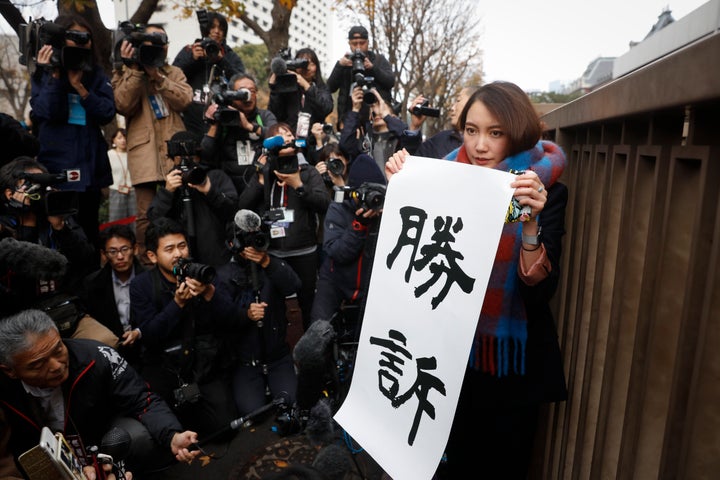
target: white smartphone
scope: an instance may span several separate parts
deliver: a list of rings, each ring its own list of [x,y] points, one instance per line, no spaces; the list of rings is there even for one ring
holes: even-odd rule
[[[82,471],[82,466],[71,448],[60,433],[54,434],[48,427],[43,427],[38,445],[20,455],[18,459],[21,466],[31,480],[87,480]]]

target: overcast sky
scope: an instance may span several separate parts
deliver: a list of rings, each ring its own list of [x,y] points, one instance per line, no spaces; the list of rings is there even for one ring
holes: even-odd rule
[[[581,75],[589,63],[599,56],[619,56],[628,51],[630,41],[640,41],[645,37],[665,7],[670,9],[674,18],[678,20],[708,0],[608,0],[600,1],[578,0],[510,0],[496,1],[478,0],[474,11],[469,13],[481,16],[481,42],[486,82],[497,80],[508,80],[516,83],[526,91],[539,90],[545,91],[553,80],[568,83]],[[347,49],[344,31],[336,34],[342,41],[332,43],[336,48],[330,59],[338,57]],[[111,0],[98,0],[102,11],[112,6]],[[4,33],[10,33],[9,27],[3,21],[0,28]],[[116,26],[113,18],[105,22]]]
[[[616,57],[629,51],[629,41],[642,41],[666,6],[677,21],[708,0],[608,0],[598,1],[576,0],[508,0],[491,2],[484,0],[478,2],[477,13],[481,15],[484,31],[481,41],[486,82],[497,80],[505,80],[515,82],[526,91],[538,90],[545,91],[550,83],[557,80],[566,83],[580,77],[589,63],[599,56]]]

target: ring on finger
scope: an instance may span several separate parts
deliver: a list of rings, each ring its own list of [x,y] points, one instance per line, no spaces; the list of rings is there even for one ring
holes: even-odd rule
[[[542,193],[544,191],[544,187],[542,184],[538,189],[538,191],[537,189],[538,193]]]

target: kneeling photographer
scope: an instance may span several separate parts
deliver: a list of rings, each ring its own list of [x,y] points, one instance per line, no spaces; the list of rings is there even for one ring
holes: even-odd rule
[[[205,121],[211,125],[201,142],[201,153],[203,162],[221,169],[229,175],[238,193],[241,194],[252,177],[257,171],[255,163],[261,152],[263,139],[267,138],[267,129],[277,123],[276,117],[268,110],[257,108],[257,87],[255,79],[248,74],[242,73],[232,77],[227,85],[229,89],[215,95],[212,103],[205,112]]]
[[[220,341],[234,328],[236,312],[227,292],[215,286],[215,269],[211,266],[193,262],[185,231],[178,222],[161,217],[149,226],[146,237],[148,257],[156,267],[136,275],[130,285],[131,317],[140,330],[143,348],[140,372],[158,394],[171,405],[183,424],[202,435],[209,435],[221,430],[237,417],[229,387],[230,363]]]
[[[214,266],[222,265],[230,261],[230,252],[225,248],[226,226],[232,220],[236,210],[237,194],[231,180],[223,171],[216,169],[209,169],[206,165],[199,163],[197,144],[193,135],[188,132],[177,132],[168,143],[168,156],[173,159],[174,167],[166,176],[164,186],[159,188],[148,211],[148,218],[153,221],[161,217],[166,217],[180,222],[185,229],[193,255],[198,261]]]
[[[229,291],[235,306],[238,330],[228,339],[236,357],[232,381],[235,403],[241,417],[261,407],[284,392],[289,404],[294,402],[297,382],[289,345],[286,339],[288,325],[285,298],[300,291],[300,279],[290,266],[283,260],[267,253],[270,242],[269,226],[252,210],[238,210],[233,227],[233,234],[228,243],[233,255],[231,262],[218,269],[218,283]]]

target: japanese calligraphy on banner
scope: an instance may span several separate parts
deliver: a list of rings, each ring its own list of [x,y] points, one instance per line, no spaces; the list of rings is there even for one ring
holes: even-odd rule
[[[408,157],[402,171],[391,178],[386,196],[352,383],[345,401],[334,418],[378,463],[395,480],[418,480],[431,478],[440,462],[450,430],[476,326],[508,207],[512,199],[514,175],[492,169],[428,158]]]

